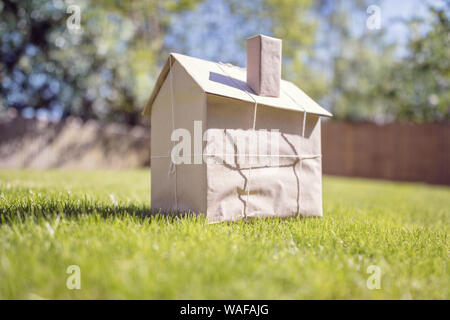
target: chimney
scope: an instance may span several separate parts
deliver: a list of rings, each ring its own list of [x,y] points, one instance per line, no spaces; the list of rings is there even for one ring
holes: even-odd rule
[[[257,94],[261,96],[275,97],[279,97],[280,92],[281,70],[281,57],[282,51],[281,49],[282,43],[281,39],[274,38],[263,35],[257,35],[247,39],[247,83],[253,90]]]

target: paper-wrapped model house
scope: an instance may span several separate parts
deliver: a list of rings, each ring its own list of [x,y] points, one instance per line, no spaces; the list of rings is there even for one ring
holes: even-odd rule
[[[320,116],[332,116],[292,83],[281,79],[281,40],[260,35],[247,39],[247,70],[228,64],[207,61],[179,54],[170,54],[164,66],[143,114],[151,116],[151,208],[163,212],[193,212],[205,214],[209,222],[229,221],[254,217],[322,216],[321,126]]]

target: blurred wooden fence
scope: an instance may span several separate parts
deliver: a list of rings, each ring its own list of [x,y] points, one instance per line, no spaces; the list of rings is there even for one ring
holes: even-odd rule
[[[26,119],[17,116],[0,118],[0,168],[51,168],[62,167],[85,168],[130,168],[150,165],[150,129],[142,126],[131,127],[120,124],[101,124],[92,120],[84,122],[77,118],[69,118],[62,122],[57,123],[32,119]]]
[[[322,136],[323,170],[324,174],[406,181],[415,181],[450,185],[450,125],[438,124],[398,124],[379,125],[368,123],[356,124],[332,121],[325,121],[322,127]],[[63,122],[55,123],[15,117],[0,118],[0,168],[41,168],[64,167],[95,168],[102,167],[119,168],[149,166],[150,162],[150,129],[144,126],[132,127],[116,124],[108,124],[102,125],[94,121],[83,122],[75,118],[70,118]]]
[[[445,184],[450,185],[450,124],[418,124],[398,123],[383,125],[378,125],[370,123],[363,123],[357,124],[332,121],[323,123],[322,136],[323,170],[324,174],[406,181],[417,181],[438,184]]]

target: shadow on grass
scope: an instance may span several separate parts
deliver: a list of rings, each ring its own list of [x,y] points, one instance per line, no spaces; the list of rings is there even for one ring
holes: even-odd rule
[[[151,219],[162,220],[169,222],[175,222],[181,219],[196,217],[202,219],[203,215],[192,212],[177,212],[165,213],[158,209],[151,209],[149,205],[143,204],[120,204],[116,205],[88,200],[79,200],[71,202],[64,200],[47,200],[39,201],[29,199],[25,199],[19,202],[0,205],[0,224],[4,224],[24,221],[30,219],[36,220],[53,218],[59,215],[68,218],[74,218],[89,215],[94,215],[105,219],[112,218],[129,217],[143,221],[153,220]]]
[[[270,220],[274,222],[285,220],[299,220],[310,219],[314,217],[304,217],[300,215],[289,217],[277,217],[255,218],[251,217],[217,223],[208,222],[204,214],[191,211],[170,212],[168,213],[161,211],[161,209],[152,209],[148,203],[121,203],[115,204],[97,200],[90,199],[86,197],[74,198],[69,196],[66,198],[53,198],[36,196],[30,197],[25,196],[23,197],[17,196],[16,198],[0,201],[0,225],[5,224],[18,223],[31,220],[37,222],[43,219],[48,220],[61,216],[68,218],[73,218],[91,216],[99,217],[103,219],[126,218],[131,218],[140,222],[162,221],[169,223],[179,222],[182,220],[202,221],[206,224],[213,225],[217,224],[228,225],[244,224],[249,225]]]
[[[218,223],[208,223],[204,214],[192,212],[175,212],[167,213],[163,212],[159,209],[151,209],[149,205],[143,204],[112,205],[94,201],[86,200],[81,200],[70,203],[60,200],[46,200],[41,202],[28,199],[15,204],[0,205],[0,224],[7,224],[20,223],[31,220],[37,223],[43,220],[50,220],[54,219],[58,216],[62,216],[67,219],[90,216],[94,216],[104,220],[120,218],[130,218],[137,222],[148,223],[154,221],[164,221],[164,223],[175,223],[185,220],[189,220],[198,222],[202,222],[211,226],[218,225],[252,225],[262,223],[269,220],[274,223],[290,220],[302,221],[306,219],[316,218],[320,219],[322,217],[304,217],[300,216],[255,218],[241,219],[234,221],[226,221]]]

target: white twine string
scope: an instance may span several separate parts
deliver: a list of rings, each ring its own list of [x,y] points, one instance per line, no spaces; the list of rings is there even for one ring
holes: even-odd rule
[[[307,113],[305,108],[297,103],[288,92],[284,91],[283,91],[294,103],[295,104],[303,110],[303,115],[302,134],[302,138],[304,138],[305,134],[306,123],[306,119]],[[300,166],[299,171],[299,176],[298,178],[300,182],[302,169],[303,163],[304,158],[300,158],[299,165]],[[300,188],[299,191],[298,201],[300,204]],[[297,216],[301,213],[299,212],[298,211]]]
[[[255,98],[247,91],[245,87],[241,87],[240,83],[234,80],[234,78],[229,76],[228,73],[220,66],[224,64],[220,62],[219,61],[218,65],[221,70],[249,96],[254,102],[254,113],[253,118],[252,133],[255,134],[257,109],[258,105],[258,104]],[[252,166],[250,165],[248,174],[247,187],[246,204],[243,212],[245,220],[247,219],[247,212],[249,204],[250,188],[251,180]]]
[[[303,113],[303,120],[302,129],[302,133],[301,133],[303,138],[304,138],[306,125],[306,117],[307,113],[305,108],[297,103],[288,92],[283,90],[283,91],[298,107],[302,109]]]
[[[170,93],[171,107],[172,129],[172,133],[175,129],[175,122],[174,109],[173,88],[173,83],[172,62],[172,56],[170,53],[169,57],[169,61],[170,83]],[[175,210],[178,211],[177,188],[177,171],[176,164],[174,163],[172,158],[170,156],[170,163],[169,168],[168,175],[174,175],[175,180],[174,187],[175,206]],[[175,140],[173,143],[175,147]]]
[[[320,154],[308,155],[290,155],[270,154],[243,154],[244,156],[251,157],[269,157],[290,158],[298,158],[303,160],[308,159],[312,159],[321,157],[321,155]],[[219,157],[233,157],[237,155],[238,154],[232,153],[205,153],[201,154],[192,154],[191,156]],[[168,155],[153,155],[152,154],[151,159],[166,158],[172,157]]]

